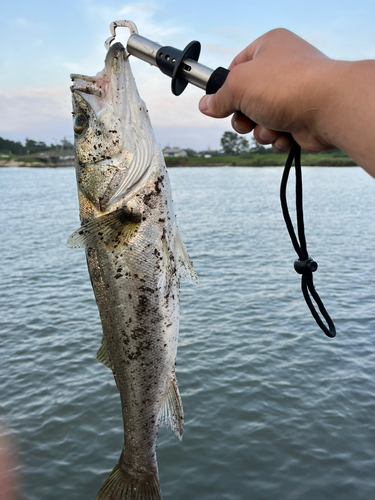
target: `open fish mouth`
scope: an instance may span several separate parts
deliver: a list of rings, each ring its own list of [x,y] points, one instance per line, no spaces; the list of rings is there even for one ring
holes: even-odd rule
[[[85,83],[83,86],[82,82],[78,88],[73,85],[71,88],[72,92],[80,92],[95,95],[99,97],[103,97],[104,93],[102,88],[96,86],[97,81],[95,78],[77,74],[72,74],[71,76],[72,80],[78,80]]]
[[[78,74],[71,75],[73,82],[71,89],[72,93],[77,171],[77,180],[81,191],[91,202],[105,210],[135,188],[148,171],[155,153],[155,139],[145,105],[138,93],[130,67],[126,50],[119,42],[110,47],[106,57],[104,69],[94,77]]]

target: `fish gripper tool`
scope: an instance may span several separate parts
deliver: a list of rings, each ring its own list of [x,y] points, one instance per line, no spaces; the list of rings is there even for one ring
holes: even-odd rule
[[[134,23],[130,21],[115,21],[109,26],[112,36],[104,43],[108,51],[110,45],[115,38],[115,31],[117,27],[127,27],[130,31],[130,36],[127,42],[126,50],[128,55],[132,55],[154,66],[158,67],[161,71],[172,79],[171,88],[173,94],[179,96],[185,89],[189,82],[202,89],[208,94],[215,94],[224,83],[229,73],[227,69],[220,67],[214,70],[198,63],[201,49],[201,43],[197,41],[192,41],[182,50],[169,46],[162,46],[144,37],[140,36]],[[307,253],[304,225],[302,195],[301,148],[291,136],[292,146],[284,170],[280,188],[280,198],[283,215],[290,238],[299,258],[295,261],[294,266],[296,272],[301,275],[301,289],[307,305],[316,322],[327,337],[333,338],[336,334],[336,328],[330,316],[326,310],[314,286],[312,274],[317,270],[318,265]],[[286,197],[286,190],[289,174],[294,161],[296,178],[296,211],[299,242],[295,232],[289,213]]]
[[[129,27],[131,34],[127,42],[126,50],[129,54],[159,68],[161,71],[172,79],[171,88],[174,95],[179,96],[185,89],[189,82],[190,83],[202,89],[208,94],[214,94],[224,83],[230,71],[220,66],[214,70],[208,67],[198,63],[201,49],[201,45],[199,41],[192,41],[182,50],[169,46],[162,46],[138,34],[136,26],[130,21],[114,21],[110,26],[112,37],[107,40],[105,45],[107,49],[115,37],[115,29],[118,27]]]

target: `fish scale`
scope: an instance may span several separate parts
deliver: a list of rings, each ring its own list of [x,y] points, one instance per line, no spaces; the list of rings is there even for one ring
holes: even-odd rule
[[[161,500],[156,453],[157,432],[160,426],[170,427],[181,440],[183,429],[183,413],[175,372],[179,324],[179,279],[186,279],[197,284],[197,276],[178,232],[172,205],[170,184],[162,153],[155,139],[145,106],[138,94],[126,54],[121,44],[115,44],[108,51],[104,70],[94,77],[73,75],[73,103],[74,115],[77,183],[80,206],[81,228],[71,235],[67,244],[73,248],[85,248],[89,273],[101,319],[103,335],[97,359],[112,370],[121,399],[124,428],[124,446],[118,462],[99,492],[97,499]]]

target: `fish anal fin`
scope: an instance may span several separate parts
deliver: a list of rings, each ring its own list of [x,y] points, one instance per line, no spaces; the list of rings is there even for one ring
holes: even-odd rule
[[[156,422],[156,425],[160,427],[170,427],[178,438],[180,440],[182,439],[184,419],[183,410],[181,399],[178,388],[176,378],[174,377],[170,384],[170,385],[164,404],[159,412]]]
[[[157,472],[153,473],[138,475],[136,477],[131,474],[122,466],[120,457],[120,459],[103,485],[97,495],[96,500],[162,500],[159,482]]]
[[[177,232],[175,242],[174,256],[175,256],[178,277],[183,280],[188,281],[196,285],[198,285],[199,280],[196,272],[194,268],[185,246],[178,231]]]
[[[82,226],[69,237],[66,244],[70,248],[76,248],[95,247],[99,245],[103,245],[112,248],[122,247],[125,244],[130,242],[136,234],[139,228],[141,221],[141,214],[136,213],[126,207],[124,207],[108,214],[103,215],[90,221]]]
[[[105,337],[103,336],[102,338],[101,345],[98,351],[97,352],[96,359],[101,363],[107,367],[112,370],[112,365],[110,359]]]

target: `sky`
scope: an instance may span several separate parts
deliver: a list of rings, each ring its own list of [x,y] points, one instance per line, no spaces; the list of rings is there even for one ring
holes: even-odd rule
[[[375,58],[375,1],[319,0],[312,1],[270,0],[266,2],[234,0],[230,2],[193,0],[186,2],[159,0],[155,2],[131,2],[112,0],[64,0],[59,2],[43,0],[19,0],[15,2],[0,0],[2,19],[0,35],[0,137],[23,142],[28,138],[49,144],[60,142],[64,137],[73,141],[71,112],[70,73],[79,73],[92,76],[103,69],[105,56],[104,42],[110,35],[109,26],[112,21],[128,19],[136,23],[139,34],[162,45],[168,45],[182,49],[192,40],[200,40],[202,47],[199,62],[213,69],[219,66],[227,67],[235,55],[255,39],[269,30],[280,27],[289,29],[310,42],[330,57],[345,60]],[[131,64],[140,95],[147,104],[156,136],[161,146],[191,148],[195,150],[218,149],[223,132],[230,129],[230,118],[218,120],[203,116],[198,110],[198,102],[204,91],[189,85],[180,97],[173,96],[170,89],[170,79],[154,67],[132,57]],[[125,44],[130,32],[124,28],[117,30],[117,40]]]

